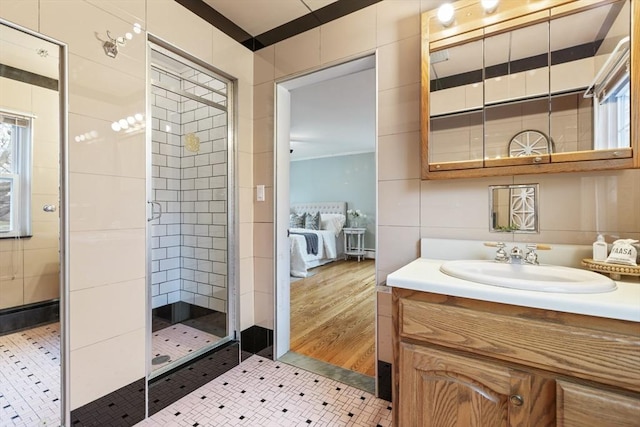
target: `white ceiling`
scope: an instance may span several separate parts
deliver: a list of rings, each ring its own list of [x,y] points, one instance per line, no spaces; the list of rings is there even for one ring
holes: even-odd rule
[[[338,0],[217,0],[204,0],[205,3],[230,20],[254,37],[279,26],[303,16],[337,1]]]
[[[375,120],[376,102],[375,69],[369,68],[364,70],[300,87],[291,91],[291,130],[290,134],[292,151],[291,156],[292,161],[370,152],[375,152]]]

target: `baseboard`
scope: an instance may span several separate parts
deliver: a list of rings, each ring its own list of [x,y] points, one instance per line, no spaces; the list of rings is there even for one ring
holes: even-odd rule
[[[60,311],[59,300],[52,300],[43,302],[26,305],[0,310],[0,334],[6,334],[40,325],[59,321]]]
[[[242,351],[253,354],[261,354],[266,350],[273,347],[273,330],[256,325],[254,325],[241,332],[241,339],[240,339]]]
[[[378,397],[385,400],[392,402],[392,364],[387,362],[382,361],[378,361]]]

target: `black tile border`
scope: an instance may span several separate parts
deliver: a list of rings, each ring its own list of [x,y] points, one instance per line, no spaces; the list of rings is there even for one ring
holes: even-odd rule
[[[33,85],[56,91],[58,91],[58,80],[27,71],[4,64],[0,64],[0,76]]]
[[[377,3],[383,0],[339,0],[324,7],[254,37],[201,0],[175,0],[175,1],[223,32],[253,52],[261,49],[329,22]]]
[[[378,361],[378,397],[387,401],[392,402],[392,364],[382,361]]]
[[[99,426],[130,427],[144,420],[145,416],[145,378],[142,378],[132,383],[104,396],[81,407],[71,411],[71,427]]]
[[[221,375],[238,365],[240,361],[240,347],[238,341],[232,341],[211,351],[190,362],[151,380],[148,386],[148,412],[151,416]]]
[[[273,346],[273,339],[274,335],[273,330],[256,325],[254,325],[242,331],[240,340],[242,351],[252,354],[259,354],[265,350],[267,350]]]
[[[51,323],[59,321],[60,315],[60,311],[59,300],[53,300],[44,302],[0,310],[0,335],[12,333],[23,329],[30,328],[43,324]]]

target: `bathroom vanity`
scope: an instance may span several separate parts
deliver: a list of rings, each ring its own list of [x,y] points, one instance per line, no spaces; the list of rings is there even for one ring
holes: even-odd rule
[[[394,364],[393,397],[395,426],[527,426],[534,427],[557,426],[639,426],[640,421],[640,281],[616,282],[617,290],[590,294],[541,292],[481,284],[448,276],[440,272],[441,260],[420,258],[389,275],[386,283],[392,287]]]

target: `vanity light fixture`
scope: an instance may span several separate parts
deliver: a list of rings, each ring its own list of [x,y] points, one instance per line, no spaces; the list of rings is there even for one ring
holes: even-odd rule
[[[500,0],[481,0],[481,3],[482,7],[487,14],[490,14],[494,12],[497,8],[499,1]]]
[[[448,27],[454,22],[455,18],[455,10],[454,6],[450,3],[444,3],[438,8],[437,15],[438,20],[444,27]],[[496,11],[500,0],[481,0],[480,3],[485,13],[490,14]]]
[[[454,19],[454,15],[455,9],[451,3],[444,3],[438,8],[437,17],[439,21],[443,26],[447,27],[453,23]]]

